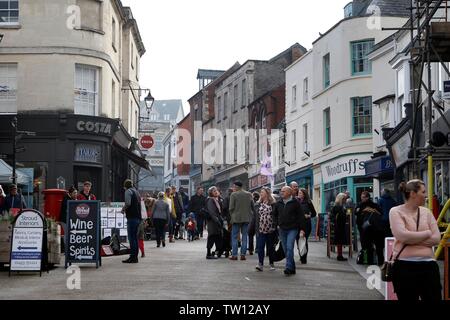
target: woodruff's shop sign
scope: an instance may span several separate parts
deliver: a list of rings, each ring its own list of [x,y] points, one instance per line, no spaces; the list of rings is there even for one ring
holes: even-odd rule
[[[67,223],[66,244],[66,258],[65,267],[74,263],[95,263],[97,268],[101,266],[100,249],[100,201],[68,201]]]
[[[346,177],[365,176],[365,162],[371,159],[371,154],[361,154],[359,155],[352,155],[338,158],[321,166],[322,176],[322,182],[327,183],[332,182]]]

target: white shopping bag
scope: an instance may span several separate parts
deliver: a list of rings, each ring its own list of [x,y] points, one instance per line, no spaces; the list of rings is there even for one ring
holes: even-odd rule
[[[304,256],[307,252],[306,243],[306,238],[302,236],[300,236],[298,244],[298,251],[300,256]]]

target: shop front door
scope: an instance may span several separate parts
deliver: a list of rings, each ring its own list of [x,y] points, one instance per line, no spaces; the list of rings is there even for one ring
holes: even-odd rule
[[[92,191],[96,196],[98,200],[101,200],[101,194],[102,196],[101,189],[101,169],[99,168],[77,166],[79,167],[74,167],[74,180],[75,186],[79,191],[83,190],[83,183],[86,181],[90,181],[92,184]]]

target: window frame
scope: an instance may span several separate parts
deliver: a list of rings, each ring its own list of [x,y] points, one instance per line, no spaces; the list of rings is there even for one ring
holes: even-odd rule
[[[308,136],[308,123],[304,123],[306,124],[303,124],[303,152],[309,152]]]
[[[305,104],[309,102],[309,81],[308,77],[305,77],[303,81],[303,104]]]
[[[19,25],[20,13],[20,1],[18,0],[4,0],[0,2],[8,3],[8,8],[6,9],[0,9],[0,11],[3,11],[8,12],[8,21],[0,22],[0,26],[10,26]],[[11,12],[14,12],[12,11],[17,12],[17,21],[11,21]],[[17,2],[17,9],[15,8],[11,8],[11,2]]]
[[[354,41],[350,42],[350,49],[351,75],[354,76],[364,75],[368,75],[372,74],[372,64],[368,56],[375,43],[375,39],[366,39],[362,40]],[[358,58],[356,52],[360,52],[358,51],[355,52],[355,47],[359,45],[364,45],[369,43],[369,47],[364,57],[360,58]],[[363,68],[365,68],[367,63],[367,70],[360,71],[356,71],[355,68],[357,61],[363,61]]]
[[[298,130],[294,129],[291,131],[292,143],[292,161],[294,164],[297,160],[297,131]]]
[[[291,112],[293,112],[297,110],[297,86],[295,83],[291,88],[291,104],[292,104],[291,108]]]
[[[323,68],[323,85],[324,89],[328,88],[331,84],[331,69],[330,71],[331,65],[331,57],[330,53],[328,53],[323,56],[323,62],[322,60]]]
[[[247,88],[247,79],[244,78],[241,83],[242,85],[241,91],[242,97],[242,102],[241,106],[242,108],[247,106]]]
[[[234,85],[233,91],[234,95],[233,106],[233,112],[236,112],[238,108],[237,107],[239,102],[238,89],[238,84]]]
[[[0,99],[0,103],[8,104],[10,108],[14,109],[13,111],[17,112],[17,107],[18,109],[17,103],[18,83],[17,79],[18,75],[18,63],[0,63],[0,67],[7,69],[6,73],[3,77],[1,73],[0,74],[3,83],[4,80],[5,86],[5,92],[7,92],[5,95],[5,99]],[[15,92],[11,95],[11,90]],[[12,76],[13,72],[15,77]]]
[[[351,97],[351,106],[352,128],[352,137],[368,136],[372,136],[372,96],[367,96],[363,97]],[[368,108],[370,114],[366,115],[364,114],[360,115],[360,109],[356,115],[355,113],[356,109],[361,107],[365,109],[362,110],[363,114]],[[369,121],[366,125],[364,119],[369,117]],[[359,132],[362,124],[364,132]],[[368,101],[367,105],[361,103]],[[359,129],[357,133],[355,129]],[[367,126],[369,130],[367,131]]]
[[[331,144],[331,108],[329,107],[323,110],[324,134],[324,145],[325,147],[329,147]]]
[[[74,97],[74,113],[76,114],[80,114],[76,112],[75,107],[76,109],[76,102],[77,100],[76,95],[76,91],[86,91],[86,94],[90,94],[89,93],[94,95],[94,112],[93,116],[97,116],[99,115],[100,87],[100,68],[96,66],[83,64],[75,64],[75,71],[74,92],[75,96]],[[89,69],[94,71],[95,73],[95,87],[93,92],[89,92],[89,91],[83,88],[76,88],[77,82],[77,68],[82,68],[83,70],[87,70]],[[81,113],[81,114],[88,115],[93,115],[91,114],[87,114]],[[82,77],[82,83],[84,79]]]

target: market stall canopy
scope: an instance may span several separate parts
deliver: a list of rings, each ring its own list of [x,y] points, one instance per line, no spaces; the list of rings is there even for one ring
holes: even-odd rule
[[[7,164],[4,160],[0,160],[0,184],[12,184],[12,180],[11,179],[13,170],[11,166]],[[21,172],[20,169],[16,169],[17,180],[17,184],[22,185],[27,185],[31,182],[31,178],[27,175]]]

